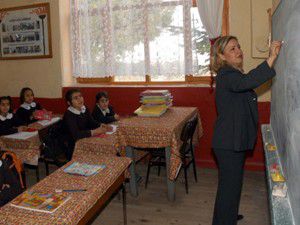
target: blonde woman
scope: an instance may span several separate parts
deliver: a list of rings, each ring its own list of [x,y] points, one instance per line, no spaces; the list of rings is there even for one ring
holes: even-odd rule
[[[279,53],[281,46],[281,42],[275,41],[271,43],[269,58],[247,74],[244,74],[243,67],[243,52],[237,38],[233,36],[225,36],[218,39],[215,43],[213,49],[213,57],[211,63],[212,70],[217,74],[216,79],[216,104],[218,114],[214,129],[212,147],[218,163],[219,173],[218,187],[215,204],[213,220],[213,225],[233,225],[237,224],[237,220],[244,217],[238,214],[239,205],[243,180],[244,165],[247,150],[252,150],[256,141],[258,119],[257,96],[253,89],[258,87],[276,75],[275,71],[272,67]]]

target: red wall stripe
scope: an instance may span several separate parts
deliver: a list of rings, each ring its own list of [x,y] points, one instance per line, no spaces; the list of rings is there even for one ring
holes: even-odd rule
[[[110,97],[110,102],[113,106],[116,112],[122,115],[127,115],[132,114],[135,109],[139,106],[139,94],[146,89],[167,89],[172,93],[174,101],[174,106],[190,106],[197,107],[200,113],[204,134],[200,141],[196,154],[197,165],[201,167],[206,167],[215,168],[216,164],[211,149],[211,143],[214,123],[216,118],[216,109],[214,97],[214,92],[211,92],[211,89],[207,87],[176,87],[158,88],[150,87],[152,88],[140,87],[107,87],[103,88],[89,87],[79,88],[82,91],[85,101],[87,107],[91,110],[93,109],[95,102],[95,96],[98,91],[107,91]],[[253,152],[248,154],[248,157],[246,163],[246,169],[251,170],[264,170],[264,158],[262,142],[260,129],[259,128],[257,143]],[[62,98],[53,99],[43,98],[35,98],[43,107],[56,113],[63,113],[66,109],[67,106],[65,102]],[[270,102],[258,102],[259,120],[260,125],[265,123],[269,123],[270,117]],[[18,104],[18,98],[13,98],[16,107]],[[63,95],[70,87],[62,89]]]

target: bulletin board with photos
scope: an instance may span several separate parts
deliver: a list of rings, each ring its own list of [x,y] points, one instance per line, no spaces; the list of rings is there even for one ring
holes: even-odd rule
[[[52,56],[51,38],[50,17],[50,7],[49,3],[42,3],[40,4],[30,5],[17,7],[0,9],[0,59],[21,59],[44,58],[51,58]]]

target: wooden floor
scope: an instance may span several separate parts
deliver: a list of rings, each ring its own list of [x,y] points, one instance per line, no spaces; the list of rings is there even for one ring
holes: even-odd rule
[[[159,178],[154,168],[151,174],[147,189],[144,188],[144,181],[139,185],[140,194],[138,198],[133,198],[128,192],[127,196],[127,205],[128,225],[197,225],[210,225],[212,218],[214,201],[217,185],[217,170],[209,169],[198,169],[198,184],[193,179],[191,171],[189,171],[189,194],[185,193],[183,178],[181,173],[176,184],[176,200],[173,204],[168,201],[166,195],[167,193],[165,177],[165,172],[163,169]],[[240,213],[246,217],[237,224],[241,225],[266,225],[270,224],[267,197],[267,192],[264,172],[245,172],[244,183],[240,208]],[[115,197],[101,213],[92,224],[95,225],[123,225],[122,208],[122,201]],[[34,171],[28,171],[27,176],[29,185],[35,184],[35,180]],[[138,165],[138,172],[144,179],[146,169],[145,165]],[[41,176],[44,177],[43,167],[41,167]],[[129,191],[127,186],[127,192]]]

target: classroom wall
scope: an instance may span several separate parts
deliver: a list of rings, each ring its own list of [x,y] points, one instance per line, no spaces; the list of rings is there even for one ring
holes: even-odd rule
[[[47,98],[61,98],[62,79],[61,60],[60,32],[59,5],[59,0],[0,0],[0,8],[4,8],[20,6],[47,2],[51,2],[50,4],[52,40],[52,44],[53,58],[45,59],[8,60],[0,60],[0,95],[4,95],[18,96],[21,88],[25,86],[33,87],[36,96]]]
[[[254,58],[252,56],[252,45],[251,41],[252,33],[251,22],[252,24],[251,7],[251,0],[230,0],[230,14],[229,18],[230,24],[230,34],[238,37],[240,43],[244,54],[244,69],[246,72],[257,66],[257,65],[266,59]],[[258,101],[264,102],[266,101],[270,101],[271,94],[270,87],[272,82],[268,82],[256,90],[259,95]],[[267,24],[268,21],[265,21],[265,14],[255,14],[259,17],[255,20],[263,22],[264,20]],[[264,5],[270,5],[264,10],[260,10],[267,14],[267,8],[271,8],[272,4],[271,0],[263,0],[264,2],[268,1],[268,4],[264,3]],[[259,10],[254,8],[253,8],[253,10]]]
[[[20,87],[29,86],[35,87],[35,94],[40,97],[47,98],[61,98],[61,86],[72,86],[76,85],[75,81],[72,77],[70,41],[69,32],[69,1],[64,0],[0,0],[0,8],[12,7],[39,3],[44,2],[50,2],[52,40],[53,58],[49,59],[19,60],[8,60],[0,61],[0,94],[8,94],[14,96],[18,96]],[[246,72],[264,60],[262,59],[254,59],[251,55],[251,0],[230,0],[230,33],[238,37],[244,51],[245,59],[244,67]],[[270,93],[268,85],[258,91],[260,95],[259,101],[270,101]],[[266,0],[270,2],[271,8],[271,0]]]
[[[112,104],[121,115],[131,114],[138,105],[138,101],[139,93],[149,87],[93,87],[90,85],[77,85],[72,77],[70,52],[69,19],[69,1],[65,0],[51,0],[51,18],[53,59],[0,61],[0,75],[4,74],[0,79],[0,95],[8,94],[17,97],[19,93],[20,88],[26,85],[33,87],[38,100],[44,107],[60,113],[64,112],[66,106],[62,98],[63,94],[68,88],[81,86],[84,96],[89,107],[93,107],[95,93],[101,89],[109,92]],[[211,148],[211,142],[213,126],[216,116],[214,94],[209,87],[188,87],[184,86],[176,87],[163,87],[170,90],[174,96],[176,106],[194,106],[198,108],[200,113],[204,130],[204,135],[201,140],[199,151],[197,151],[197,164],[201,166],[211,167],[215,167],[215,162],[212,155]],[[230,33],[238,37],[243,48],[245,56],[245,63],[244,65],[246,72],[264,60],[251,58],[251,0],[230,0]],[[260,132],[254,153],[247,159],[246,166],[247,169],[264,169],[264,159]],[[264,88],[258,104],[261,123],[269,123],[270,111],[270,93]],[[48,2],[46,1],[4,0],[0,0],[0,8],[22,5],[31,3]],[[18,98],[14,98],[15,105],[18,106]],[[7,79],[10,77],[12,81]]]

